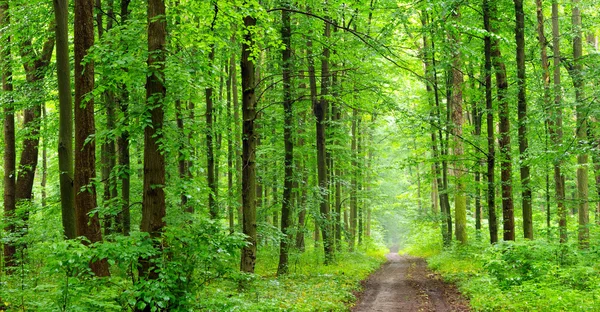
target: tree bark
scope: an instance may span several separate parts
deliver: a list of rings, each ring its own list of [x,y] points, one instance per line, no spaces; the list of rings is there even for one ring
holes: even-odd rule
[[[549,65],[549,61],[547,51],[548,42],[544,32],[544,22],[543,5],[542,0],[536,0],[537,25],[538,37],[538,41],[540,45],[540,56],[542,72],[543,94],[543,104],[547,114],[547,122],[546,122],[548,134],[550,133],[549,129],[550,121],[548,121],[552,118],[551,109],[552,102],[551,98]],[[549,180],[549,170],[546,173],[546,186],[547,190],[546,194],[547,200],[547,223],[548,233],[550,233],[550,203]],[[549,148],[546,138],[546,150],[550,149]]]
[[[492,30],[490,18],[490,0],[483,0],[484,27],[487,32],[485,39],[485,90],[486,112],[488,153],[487,156],[487,174],[486,172],[487,183],[488,224],[490,237],[490,243],[494,244],[498,242],[498,235],[496,209],[495,182],[495,133],[494,112],[492,96],[492,37],[491,39]]]
[[[93,2],[89,0],[75,1],[75,104],[75,175],[74,186],[76,191],[75,200],[76,235],[86,237],[92,244],[102,240],[100,225],[97,213],[90,215],[91,210],[96,209],[97,204],[95,187],[93,183],[96,176],[95,169],[95,141],[93,137],[95,133],[94,112],[94,103],[92,98],[86,99],[86,95],[94,90],[94,65],[92,61],[84,62],[84,58],[94,43],[93,14]],[[96,276],[109,276],[108,263],[104,260],[96,259],[89,265]]]
[[[5,147],[3,156],[4,170],[3,199],[4,206],[5,232],[12,233],[16,230],[13,221],[16,208],[16,153],[15,130],[15,121],[14,106],[12,97],[13,85],[12,81],[11,50],[11,36],[0,33],[5,39],[0,48],[0,71],[2,74],[2,90],[3,96],[6,100],[2,103],[4,116],[3,130]],[[14,243],[10,242],[5,242],[3,251],[4,263],[6,267],[12,267],[16,265],[14,258],[16,250]],[[10,25],[9,6],[8,0],[0,2],[0,29],[5,31],[9,29]]]
[[[164,218],[166,214],[165,191],[165,158],[161,151],[161,145],[164,138],[163,128],[164,118],[164,100],[166,93],[166,87],[164,83],[166,52],[166,27],[165,4],[164,0],[149,0],[147,8],[148,34],[148,67],[152,69],[146,80],[146,108],[150,117],[150,124],[144,124],[144,170],[143,187],[141,231],[149,233],[150,239],[156,239],[153,243],[156,249],[162,249],[161,244],[156,240],[160,238],[165,226]],[[141,258],[140,275],[153,280],[159,277],[150,258]]]
[[[214,114],[213,87],[211,82],[205,90],[206,110],[205,118],[206,116],[206,135],[207,157],[207,183],[209,188],[208,199],[208,204],[210,216],[213,220],[219,218],[219,210],[217,200],[218,187],[216,181],[215,165],[214,134]],[[218,12],[218,8],[216,2],[213,5],[213,17],[210,29],[210,33],[214,32],[214,29]],[[215,59],[215,48],[214,43],[211,42],[209,56],[209,67],[212,67]]]
[[[118,106],[123,115],[122,123],[123,131],[117,139],[117,145],[118,161],[121,172],[120,171],[121,189],[121,216],[122,230],[124,235],[129,235],[131,227],[130,206],[130,162],[129,139],[129,133],[128,129],[129,123],[129,112],[128,110],[129,92],[126,86],[123,86],[121,94],[117,101]],[[130,0],[121,0],[120,11],[121,21],[121,25],[125,25],[127,23],[129,15],[129,6]]]
[[[549,120],[549,130],[554,149],[558,151],[562,150],[562,139],[563,135],[562,126],[562,93],[560,68],[561,64],[560,51],[559,11],[558,0],[553,0],[552,5],[552,23],[553,45],[553,61],[554,69],[553,73],[554,97],[554,107],[551,118]],[[554,176],[557,206],[557,212],[559,220],[559,228],[560,242],[565,243],[567,240],[567,213],[565,205],[565,179],[562,173],[562,155],[559,153],[554,160]]]
[[[572,0],[572,16],[573,38],[573,60],[574,64],[571,73],[573,80],[573,84],[575,91],[577,128],[576,135],[580,151],[577,157],[577,187],[578,219],[579,223],[578,238],[580,248],[585,249],[589,248],[589,230],[588,226],[589,220],[588,179],[588,153],[584,151],[588,148],[587,138],[588,124],[588,116],[587,105],[584,98],[584,83],[582,74],[583,68],[581,61],[583,48],[582,43],[582,24],[580,8],[580,0]]]
[[[53,0],[56,26],[56,60],[59,100],[59,130],[58,147],[59,169],[60,173],[59,178],[61,201],[62,222],[64,234],[67,239],[72,239],[76,237],[74,199],[75,194],[73,186],[74,175],[73,174],[73,114],[69,57],[68,16],[68,0]]]
[[[349,229],[349,234],[348,238],[349,246],[349,251],[353,252],[355,247],[357,232],[357,196],[358,178],[357,174],[358,162],[357,148],[358,134],[357,129],[358,111],[355,107],[352,113],[352,118],[351,133],[352,137],[351,144],[351,181],[350,200]]]
[[[491,55],[492,63],[495,69],[497,94],[497,98],[499,105],[499,132],[500,136],[499,140],[501,179],[502,208],[503,216],[503,240],[515,240],[514,219],[514,207],[512,189],[512,161],[510,145],[510,111],[506,97],[508,86],[506,74],[506,67],[502,59],[497,37],[491,40]],[[497,9],[495,3],[490,3],[489,12],[490,22],[497,21]],[[495,27],[491,27],[494,34],[496,32]]]
[[[527,119],[526,82],[525,51],[525,14],[523,8],[523,0],[514,0],[516,18],[515,33],[516,45],[517,75],[518,97],[517,95],[518,105],[518,133],[520,157],[519,156],[521,186],[522,190],[522,204],[523,220],[524,238],[533,240],[533,231],[532,208],[531,198],[532,194],[530,183],[530,167],[528,157],[528,141],[527,134],[528,130]]]
[[[464,153],[462,138],[463,130],[463,110],[462,106],[463,102],[462,93],[463,75],[461,69],[462,63],[460,49],[460,37],[456,34],[452,34],[450,39],[453,44],[454,51],[452,58],[452,92],[451,105],[453,141],[453,153],[456,159],[454,172],[455,182],[455,194],[454,198],[455,204],[455,231],[456,239],[462,243],[467,243],[466,220],[466,187],[463,180],[464,170],[463,162],[462,158]],[[453,14],[454,19],[458,22],[460,18],[460,12],[457,6]]]
[[[320,226],[323,238],[323,245],[325,256],[325,264],[329,264],[333,259],[334,248],[331,227],[331,217],[329,203],[329,191],[328,170],[326,144],[326,129],[328,105],[329,105],[328,96],[330,80],[329,65],[329,61],[330,51],[326,43],[322,49],[321,68],[321,97],[316,106],[313,106],[313,112],[316,118],[316,133],[317,155],[318,179],[318,184],[320,191]],[[325,22],[323,36],[328,39],[331,34],[330,22]]]
[[[251,52],[255,42],[251,31],[246,31],[244,37],[241,59],[242,87],[243,92],[242,105],[243,128],[242,139],[242,161],[243,165],[242,174],[242,196],[243,218],[243,233],[247,236],[246,240],[247,244],[242,248],[240,269],[244,272],[253,273],[255,268],[257,243],[256,200],[256,166],[255,155],[257,143],[257,135],[255,127],[255,119],[257,118],[256,105],[256,97],[255,90],[256,86],[255,65],[251,57]],[[250,29],[256,26],[256,18],[249,15],[243,18],[245,28]]]
[[[291,90],[292,59],[291,58],[291,18],[290,11],[282,10],[282,23],[281,34],[284,47],[282,51],[283,100],[284,116],[284,144],[285,148],[284,165],[284,179],[281,218],[281,231],[283,235],[280,241],[280,254],[277,275],[287,274],[288,270],[288,252],[291,235],[290,231],[293,200],[294,164],[294,146],[292,129],[294,122],[293,104]],[[288,1],[285,6],[289,7],[290,3]]]

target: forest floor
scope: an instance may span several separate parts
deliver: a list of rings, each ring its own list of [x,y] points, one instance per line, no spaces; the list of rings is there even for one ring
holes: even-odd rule
[[[359,295],[359,299],[352,311],[357,312],[422,311],[435,311],[439,312],[454,311],[470,311],[468,301],[458,291],[454,285],[446,283],[437,275],[428,270],[424,259],[392,253],[386,255],[388,260],[381,268],[370,276],[364,283],[364,291]]]

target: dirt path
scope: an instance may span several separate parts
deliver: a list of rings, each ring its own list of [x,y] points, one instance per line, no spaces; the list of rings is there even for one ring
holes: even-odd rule
[[[443,282],[434,274],[427,270],[426,262],[422,259],[408,256],[401,256],[395,253],[387,254],[388,262],[376,272],[369,277],[365,283],[365,288],[352,312],[356,312],[421,311],[436,311],[440,312],[453,311],[470,311],[467,300],[461,296],[454,286]]]

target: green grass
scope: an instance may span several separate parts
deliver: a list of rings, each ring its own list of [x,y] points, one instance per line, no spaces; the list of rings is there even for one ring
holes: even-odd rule
[[[415,255],[426,256],[431,269],[441,274],[445,280],[455,283],[461,292],[467,296],[474,311],[600,311],[600,247],[595,242],[599,241],[598,233],[593,229],[590,250],[580,250],[576,243],[562,244],[542,238],[533,241],[501,242],[493,246],[489,245],[486,240],[473,240],[466,246],[455,244],[443,250],[440,245],[429,242],[421,245],[417,242],[408,246],[404,251]],[[430,235],[430,241],[439,242],[439,238]],[[420,241],[427,240],[420,235]],[[425,229],[424,234],[432,234]]]
[[[304,253],[293,253],[290,259],[290,273],[282,277],[275,277],[277,265],[277,254],[275,249],[262,248],[259,252],[255,276],[244,283],[244,288],[240,290],[238,282],[232,281],[223,281],[210,285],[199,295],[197,308],[206,311],[347,311],[356,299],[353,294],[360,290],[360,281],[364,279],[385,261],[385,250],[380,249],[337,254],[335,263],[327,266],[323,265],[323,258],[322,251],[311,248]]]

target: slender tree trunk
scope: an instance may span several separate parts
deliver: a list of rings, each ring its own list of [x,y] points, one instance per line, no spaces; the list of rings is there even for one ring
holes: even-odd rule
[[[123,131],[117,139],[118,160],[120,169],[121,191],[121,221],[124,235],[129,235],[131,227],[130,206],[130,163],[129,140],[129,133],[128,129],[129,123],[129,113],[128,108],[129,92],[126,86],[123,86],[122,91],[117,104],[123,115],[122,124]],[[121,20],[121,25],[125,25],[128,21],[130,0],[121,0],[120,12]]]
[[[211,83],[205,90],[206,104],[206,135],[207,157],[207,183],[209,188],[208,199],[208,204],[210,216],[213,220],[219,218],[219,210],[217,200],[218,187],[216,181],[214,143],[213,141],[215,132],[214,129],[214,121],[213,88]],[[210,29],[211,34],[214,30],[218,13],[218,8],[216,2],[213,5],[213,17]],[[209,61],[209,66],[212,67],[215,60],[215,48],[214,44],[210,44]]]
[[[320,191],[320,210],[321,228],[323,239],[323,244],[325,255],[325,264],[329,264],[333,259],[334,248],[331,227],[331,219],[329,203],[329,191],[326,144],[326,127],[327,121],[329,82],[330,84],[329,61],[330,51],[326,43],[323,48],[321,62],[321,97],[316,106],[313,106],[313,111],[316,118],[317,168],[318,166],[318,184]],[[331,34],[330,23],[325,21],[324,32],[324,37],[329,38]]]
[[[73,185],[74,178],[73,173],[73,114],[69,57],[68,12],[68,0],[53,0],[56,26],[56,60],[59,100],[59,131],[58,144],[59,176],[61,200],[61,204],[62,222],[64,234],[67,239],[72,239],[76,237],[75,222],[74,197],[75,195]]]
[[[488,147],[487,162],[487,193],[488,215],[488,219],[490,238],[490,243],[494,244],[498,242],[498,235],[496,209],[495,182],[495,133],[494,113],[492,97],[492,40],[491,36],[492,30],[490,18],[490,0],[483,0],[484,27],[488,34],[485,38],[485,90],[487,133],[487,143]]]
[[[165,4],[164,0],[149,0],[147,8],[148,34],[148,67],[154,69],[151,74],[146,77],[146,108],[149,113],[151,123],[144,125],[144,170],[143,187],[141,231],[148,233],[151,239],[156,239],[153,243],[156,249],[162,249],[162,245],[158,241],[162,234],[165,224],[166,207],[165,190],[165,158],[161,150],[161,145],[164,138],[163,128],[164,118],[164,100],[166,93],[166,87],[164,83],[166,52],[166,27]],[[150,279],[158,279],[158,273],[155,269],[151,259],[141,258],[140,275]]]
[[[234,202],[234,196],[235,192],[234,187],[234,174],[235,170],[234,163],[235,156],[234,147],[234,140],[238,134],[233,133],[230,131],[227,135],[227,143],[228,141],[227,150],[227,181],[228,185],[227,192],[227,209],[230,233],[235,233],[235,215],[234,210],[237,205]],[[233,121],[232,110],[231,86],[232,82],[232,75],[233,75],[231,59],[228,59],[227,78],[226,82],[227,124],[231,125]]]
[[[253,273],[256,259],[257,235],[256,210],[256,166],[255,155],[257,143],[257,134],[255,130],[255,120],[257,116],[255,86],[256,88],[255,65],[250,56],[252,48],[255,43],[251,32],[247,31],[244,36],[242,47],[241,67],[243,96],[242,103],[243,118],[242,155],[243,168],[242,172],[243,224],[243,233],[248,236],[246,237],[247,244],[242,248],[241,259],[241,271],[246,272]],[[249,15],[244,17],[244,26],[248,29],[256,26],[256,19]]]
[[[589,227],[588,229],[589,217],[588,184],[588,155],[585,151],[588,147],[587,143],[588,119],[587,105],[584,98],[584,83],[582,75],[583,67],[581,62],[583,46],[582,45],[582,25],[580,7],[580,0],[572,0],[572,16],[573,38],[573,60],[574,64],[571,73],[573,80],[573,85],[575,90],[577,123],[576,136],[579,143],[580,152],[577,157],[577,191],[578,213],[579,229],[578,233],[579,247],[585,249],[589,247]]]
[[[463,102],[462,93],[463,75],[461,69],[462,63],[461,59],[460,46],[461,41],[459,35],[453,34],[450,39],[454,45],[453,49],[455,50],[452,63],[452,96],[451,100],[452,128],[454,139],[453,153],[456,159],[454,172],[455,180],[455,194],[454,198],[455,204],[455,228],[456,239],[462,243],[467,243],[466,220],[466,187],[463,180],[464,170],[463,162],[462,158],[464,153],[462,138],[463,113],[462,102]],[[459,9],[457,6],[453,14],[457,23],[460,19]]]
[[[42,175],[40,184],[41,188],[41,200],[42,206],[44,209],[47,205],[47,188],[46,190],[47,182],[48,171],[47,156],[47,140],[43,138],[42,145],[42,169],[41,171]],[[42,102],[41,107],[41,116],[42,120],[46,120],[46,109],[45,104],[46,103]],[[42,136],[45,129],[41,129]]]
[[[553,44],[553,61],[554,69],[553,73],[554,95],[554,103],[551,117],[549,120],[549,125],[550,135],[552,139],[554,149],[559,151],[558,155],[554,158],[554,176],[557,207],[557,212],[559,220],[559,224],[560,242],[567,242],[567,220],[566,216],[567,212],[565,206],[565,179],[562,173],[562,155],[559,153],[562,148],[562,139],[563,135],[562,126],[562,93],[560,68],[561,64],[560,51],[559,11],[559,5],[557,0],[553,0],[552,5],[552,22]]]
[[[352,115],[352,121],[351,132],[352,136],[351,147],[351,172],[350,208],[349,223],[349,234],[348,238],[349,244],[349,251],[353,252],[354,250],[357,233],[357,198],[358,176],[357,174],[358,170],[358,161],[357,148],[358,134],[357,130],[358,110],[354,107]]]
[[[8,1],[2,1],[0,4],[0,33],[5,39],[0,46],[0,71],[2,75],[2,95],[6,99],[3,103],[4,122],[3,126],[4,140],[4,153],[3,157],[4,171],[3,195],[5,230],[8,233],[15,233],[15,227],[13,221],[16,208],[16,153],[15,130],[15,118],[12,94],[13,89],[12,78],[11,53],[10,46],[11,36],[2,33],[10,28],[9,5]],[[12,267],[16,265],[14,258],[16,251],[15,245],[10,243],[5,243],[3,250],[4,263],[6,267]]]
[[[536,0],[537,25],[538,37],[538,41],[540,45],[540,56],[542,72],[543,94],[543,98],[544,107],[547,113],[548,119],[546,123],[546,129],[549,135],[550,131],[549,126],[552,122],[548,121],[552,118],[551,110],[552,112],[552,105],[550,85],[549,58],[548,60],[547,49],[548,43],[544,31],[544,23],[543,4],[542,0]],[[549,175],[547,171],[546,176],[546,187],[547,223],[548,233],[550,233],[550,190]],[[546,150],[549,151],[549,146],[546,138]]]
[[[281,31],[282,41],[285,47],[282,51],[283,79],[283,97],[284,119],[284,143],[285,147],[284,168],[284,180],[282,204],[281,217],[281,232],[284,234],[280,241],[280,253],[278,269],[277,275],[287,274],[288,268],[288,252],[291,235],[290,231],[293,200],[294,164],[294,150],[293,133],[294,116],[292,103],[291,76],[292,72],[291,68],[292,64],[291,53],[291,18],[289,10],[282,10],[282,26]],[[290,3],[286,2],[286,7],[289,7]]]
[[[92,243],[101,241],[102,237],[99,220],[97,213],[90,215],[97,205],[95,187],[93,183],[96,176],[95,169],[95,140],[88,141],[88,138],[93,137],[95,133],[94,110],[94,103],[92,98],[86,99],[86,95],[94,90],[94,62],[84,62],[84,58],[94,43],[93,14],[93,1],[75,1],[75,101],[74,105],[75,109],[75,174],[74,187],[76,191],[75,198],[76,236],[84,236]],[[109,276],[108,262],[104,259],[99,260],[97,259],[89,264],[93,272],[98,276]]]
[[[450,214],[450,210],[445,179],[446,172],[442,173],[441,167],[446,169],[445,160],[441,159],[440,151],[438,148],[438,136],[435,132],[439,132],[440,145],[443,153],[443,137],[441,134],[441,126],[432,124],[431,131],[431,142],[432,154],[434,159],[433,166],[434,178],[437,194],[436,198],[432,198],[435,207],[439,196],[439,207],[441,215],[442,226],[441,226],[444,245],[448,246],[451,241],[452,224]],[[435,67],[436,63],[435,52],[435,43],[432,29],[428,39],[426,34],[423,35],[424,57],[424,68],[427,79],[426,89],[429,95],[429,101],[431,105],[430,116],[432,120],[441,120],[441,116],[438,90],[437,75]],[[427,14],[425,11],[422,15],[422,23],[425,28],[429,23]],[[428,44],[429,38],[432,45]]]
[[[499,46],[498,39],[494,38],[491,41],[491,57],[494,68],[495,66],[497,94],[497,98],[499,105],[499,132],[500,136],[499,140],[501,179],[501,185],[503,220],[503,240],[515,240],[514,219],[514,209],[512,189],[512,165],[510,143],[510,111],[506,97],[508,86],[506,75],[506,68],[502,58]],[[489,12],[490,23],[496,21],[497,8],[495,3],[490,3]],[[492,32],[496,32],[495,28],[491,26]]]
[[[515,35],[516,40],[517,78],[518,94],[517,98],[518,102],[518,133],[520,157],[519,158],[522,195],[523,226],[525,239],[533,239],[533,231],[532,208],[531,198],[532,194],[530,183],[530,167],[528,158],[527,117],[526,86],[525,49],[525,14],[523,8],[523,0],[514,0],[516,18]]]
[[[357,169],[356,167],[357,183],[356,187],[357,189],[357,203],[356,207],[357,213],[357,243],[359,246],[362,245],[364,228],[363,227],[363,191],[363,169],[364,163],[362,147],[364,138],[361,125],[362,121],[362,117],[360,114],[357,119],[356,129],[357,135],[357,147],[356,151],[357,155]]]

